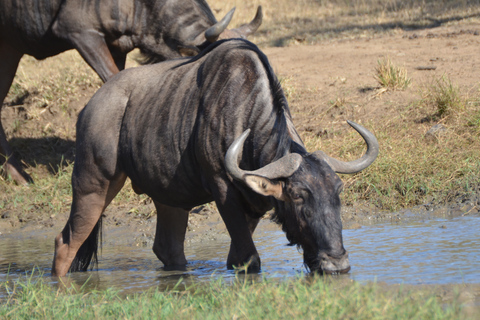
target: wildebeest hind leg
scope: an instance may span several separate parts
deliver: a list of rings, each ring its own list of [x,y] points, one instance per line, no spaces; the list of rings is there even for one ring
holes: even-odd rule
[[[183,270],[187,262],[184,252],[184,243],[189,213],[186,209],[170,207],[154,201],[157,212],[157,224],[153,250],[157,257],[164,263],[165,269],[172,270],[178,269]]]
[[[52,268],[52,276],[65,276],[71,266],[73,271],[82,270],[86,270],[90,262],[91,258],[96,256],[97,244],[99,228],[95,228],[104,210],[124,185],[127,176],[123,172],[110,180],[103,179],[99,179],[93,174],[86,174],[78,178],[74,168],[74,173],[72,178],[73,194],[72,206],[70,216],[64,229],[55,239],[55,253]],[[72,266],[75,259],[79,266]]]
[[[10,176],[16,183],[22,185],[32,181],[31,177],[23,171],[21,164],[15,158],[12,150],[8,144],[1,120],[1,111],[3,104],[5,98],[13,81],[17,68],[19,62],[23,54],[12,48],[0,40],[0,166],[3,166],[2,175],[6,177]]]

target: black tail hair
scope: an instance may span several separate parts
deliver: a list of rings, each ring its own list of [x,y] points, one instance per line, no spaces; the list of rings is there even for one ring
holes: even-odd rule
[[[101,248],[102,234],[102,218],[101,216],[91,233],[86,240],[81,246],[76,255],[73,261],[69,271],[72,272],[83,271],[87,271],[88,268],[93,260],[92,270],[94,266],[98,266],[98,253],[99,245]]]

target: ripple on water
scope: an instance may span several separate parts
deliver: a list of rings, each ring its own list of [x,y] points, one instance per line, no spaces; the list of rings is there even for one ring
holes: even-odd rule
[[[350,261],[352,265],[352,278],[356,280],[376,280],[391,283],[428,284],[467,283],[480,283],[480,217],[476,216],[410,222],[406,224],[383,224],[352,230],[344,230],[344,237],[345,245],[350,253]]]

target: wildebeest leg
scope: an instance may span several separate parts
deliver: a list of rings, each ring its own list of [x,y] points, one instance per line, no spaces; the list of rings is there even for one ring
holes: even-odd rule
[[[227,268],[232,269],[235,267],[242,267],[248,265],[248,272],[259,272],[261,265],[261,261],[252,238],[250,228],[254,229],[253,224],[251,226],[245,214],[249,210],[245,206],[240,194],[235,190],[231,184],[220,178],[217,188],[211,188],[215,191],[213,195],[219,211],[230,235],[231,239],[231,249],[234,249],[234,253],[230,251],[227,261]]]
[[[101,79],[105,82],[114,75],[120,71],[102,35],[95,31],[84,31],[86,32],[70,34],[69,39],[87,63],[97,72]]]
[[[180,269],[184,269],[187,262],[184,252],[184,243],[189,213],[186,209],[170,207],[154,201],[157,212],[157,222],[155,239],[153,247],[153,250],[156,255],[164,264],[166,269],[171,270]]]
[[[23,171],[22,167],[19,161],[17,161],[13,154],[12,150],[8,144],[1,120],[1,110],[3,106],[3,102],[13,81],[19,62],[23,54],[12,48],[0,40],[0,166],[3,166],[2,175],[6,177],[10,176],[17,184],[26,184],[32,181],[31,177]]]
[[[73,195],[72,206],[70,216],[64,229],[55,239],[55,250],[54,259],[52,267],[52,275],[61,277],[66,275],[80,248],[91,234],[100,218],[104,210],[124,185],[126,179],[126,175],[121,173],[110,179],[102,178],[101,170],[91,170],[80,177],[74,167],[74,173],[72,179]]]
[[[241,260],[237,257],[236,253],[237,251],[234,246],[233,241],[231,243],[227,261],[228,268],[232,268],[232,263],[229,264],[228,262],[234,261],[238,261]],[[250,234],[253,235],[254,232],[260,220],[261,219],[257,219],[246,216],[247,221],[249,230],[250,230]]]

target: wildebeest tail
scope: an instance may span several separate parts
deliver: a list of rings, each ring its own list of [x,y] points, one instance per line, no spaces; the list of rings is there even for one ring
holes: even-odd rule
[[[87,271],[89,265],[93,262],[92,269],[96,265],[98,265],[98,253],[99,245],[101,245],[102,233],[102,218],[100,218],[91,233],[87,239],[82,245],[78,251],[73,261],[69,271],[71,272],[82,271]]]

